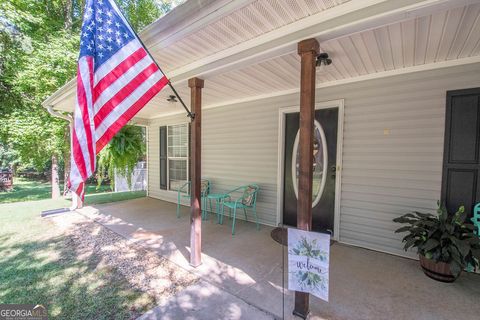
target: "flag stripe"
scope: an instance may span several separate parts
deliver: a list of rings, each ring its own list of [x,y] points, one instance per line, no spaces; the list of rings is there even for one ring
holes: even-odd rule
[[[168,83],[168,79],[165,77],[163,77],[152,87],[135,103],[125,113],[121,114],[119,118],[111,125],[103,135],[97,142],[97,150],[101,150],[115,134],[137,114],[143,107],[146,104]]]
[[[92,101],[91,100],[91,90],[93,83],[93,62],[91,57],[79,59],[79,65],[78,80],[81,85],[77,87],[78,104],[82,118],[83,124],[78,127],[83,127],[85,134],[89,157],[88,164],[89,169],[88,174],[95,172],[95,153],[93,149],[92,128],[91,120],[92,116],[90,113]]]
[[[127,71],[122,75],[107,88],[100,96],[97,100],[94,106],[95,112],[99,112],[103,106],[105,104],[115,96],[119,92],[124,91],[124,86],[128,83],[152,63],[151,59],[147,56],[141,60],[132,68]]]
[[[124,60],[140,48],[143,48],[138,40],[134,39],[127,44],[108,60],[99,67],[97,69],[95,72],[95,85],[113,69],[117,66]]]
[[[71,171],[69,175],[69,180],[67,183],[70,190],[72,187],[72,183],[69,181],[83,181],[83,179],[78,168],[75,160],[73,159],[71,159]]]
[[[148,79],[141,84],[125,99],[118,104],[108,115],[96,128],[96,133],[97,137],[102,137],[108,127],[115,123],[116,120],[131,107],[134,103],[140,99],[142,95],[162,77],[161,72],[157,72],[152,74]]]
[[[140,48],[113,69],[95,85],[94,92],[94,97],[93,101],[96,102],[98,97],[114,82],[122,76],[134,66],[147,55],[146,51],[142,48]]]
[[[84,154],[80,147],[82,147],[78,139],[76,130],[74,128],[73,133],[73,138],[72,136],[73,144],[73,159],[75,163],[75,167],[78,171],[78,172],[84,182],[88,178],[87,173],[85,162]]]
[[[82,177],[90,174],[91,169],[89,151],[88,153],[89,147],[86,143],[85,144],[87,135],[85,131],[85,126],[83,121],[83,117],[81,109],[78,105],[77,107],[77,111],[75,112],[73,137],[78,144],[78,145],[74,144],[78,151],[82,152],[82,162],[77,164],[82,171],[81,172]],[[77,91],[81,90],[79,87]]]
[[[131,91],[138,87],[154,73],[158,70],[158,69],[154,63],[152,63],[134,78],[120,91],[114,96],[106,103],[102,107],[96,114],[94,120],[95,126],[98,127],[103,121],[115,108],[117,106],[126,98],[130,95]]]

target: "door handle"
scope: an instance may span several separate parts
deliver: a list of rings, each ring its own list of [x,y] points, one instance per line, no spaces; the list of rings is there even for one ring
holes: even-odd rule
[[[332,173],[331,176],[332,178],[336,178],[336,165],[332,165],[334,166],[331,166]]]

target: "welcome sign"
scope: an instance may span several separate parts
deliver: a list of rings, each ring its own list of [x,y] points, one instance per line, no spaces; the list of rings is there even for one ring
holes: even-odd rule
[[[311,232],[290,228],[288,230],[288,289],[291,290],[309,293],[323,300],[328,301],[329,285],[329,267],[330,245],[330,235],[315,232]]]

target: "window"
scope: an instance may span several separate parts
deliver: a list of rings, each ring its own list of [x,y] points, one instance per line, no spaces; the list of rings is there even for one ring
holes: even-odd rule
[[[189,135],[188,124],[181,124],[169,126],[160,128],[161,133],[166,131],[166,134],[160,134],[160,138],[161,150],[164,149],[166,144],[166,158],[164,155],[165,161],[160,161],[161,167],[160,169],[161,181],[168,181],[168,183],[161,184],[161,188],[175,191],[179,189],[184,183],[188,181],[188,169]],[[162,159],[162,150],[159,155]]]

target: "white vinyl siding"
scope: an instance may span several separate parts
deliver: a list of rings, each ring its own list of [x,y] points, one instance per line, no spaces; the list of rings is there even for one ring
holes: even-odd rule
[[[480,87],[480,65],[465,66],[401,75],[392,77],[318,89],[316,97],[317,101],[344,99],[345,107],[340,224],[339,241],[404,256],[400,240],[402,236],[392,232],[398,227],[391,221],[394,217],[412,210],[433,211],[440,196],[441,186],[446,90]],[[279,108],[298,105],[298,93],[287,96],[204,110],[202,128],[202,176],[211,179],[213,192],[252,182],[259,185],[258,211],[260,220],[264,224],[275,225],[277,210],[278,113]],[[174,201],[176,198],[159,189],[158,164],[158,127],[184,119],[185,115],[152,119],[149,124],[149,196]],[[207,79],[204,91],[209,89]]]
[[[447,69],[410,74],[318,90],[317,97],[327,100],[341,98],[345,98],[345,108],[341,205],[340,216],[340,241],[385,252],[413,257],[413,252],[405,253],[402,249],[401,239],[403,235],[393,233],[400,226],[392,222],[393,218],[412,210],[433,212],[436,208],[436,202],[440,199],[441,189],[444,136],[446,91],[480,86],[479,65],[473,66]]]
[[[233,108],[219,108],[203,110],[202,119],[202,177],[211,180],[211,193],[224,192],[245,184],[255,183],[261,186],[257,201],[257,209],[260,223],[274,225],[276,220],[277,131],[278,121],[278,115],[274,109],[260,109],[251,107],[249,110]],[[149,162],[151,170],[149,174],[149,196],[170,201],[176,201],[176,193],[159,189],[158,139],[158,127],[171,123],[177,123],[186,117],[181,115],[178,116],[155,119],[150,122],[149,131]],[[262,120],[263,124],[259,127],[258,119]]]

